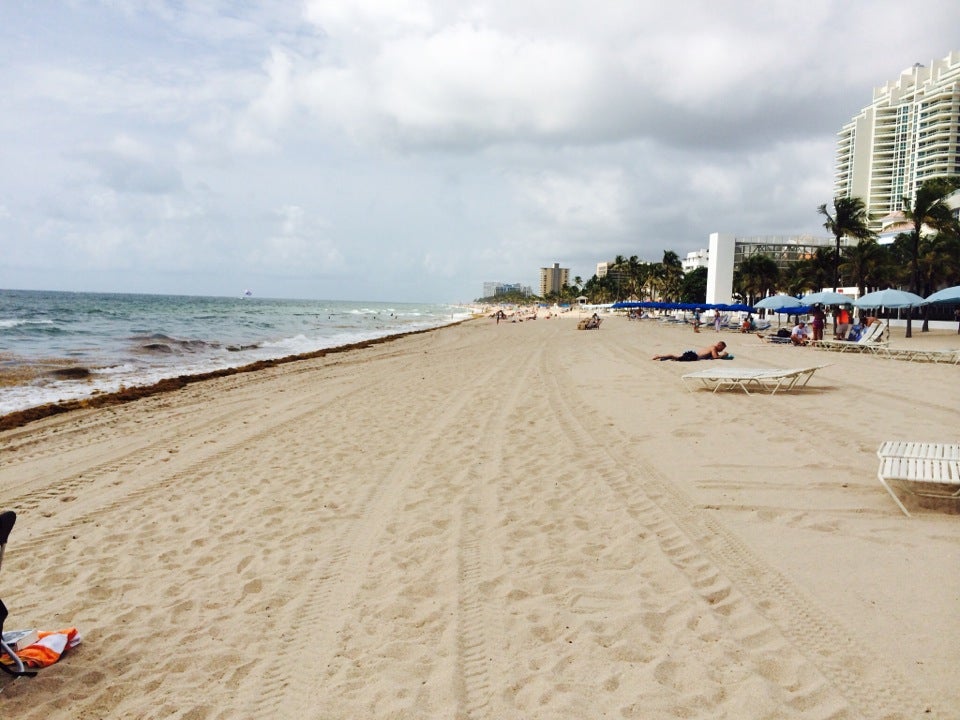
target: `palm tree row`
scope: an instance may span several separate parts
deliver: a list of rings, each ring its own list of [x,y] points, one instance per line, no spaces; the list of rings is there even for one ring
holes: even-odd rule
[[[960,176],[931,179],[924,182],[913,198],[903,197],[904,216],[914,224],[911,232],[899,234],[891,245],[880,245],[869,225],[865,205],[860,198],[834,198],[832,209],[822,204],[816,211],[825,217],[824,226],[836,238],[835,248],[818,248],[810,257],[780,270],[774,260],[761,254],[747,257],[734,274],[733,289],[738,299],[751,304],[776,291],[796,295],[826,287],[856,286],[861,294],[884,287],[909,287],[912,292],[926,296],[943,285],[960,283],[960,225],[947,204],[947,199],[960,185]],[[627,258],[618,254],[604,277],[594,276],[585,283],[578,276],[571,285],[545,299],[562,302],[572,301],[582,294],[592,303],[605,303],[628,299],[701,302],[705,299],[706,271],[703,267],[685,275],[678,255],[668,249],[658,263],[641,262],[636,255]],[[841,247],[843,237],[856,238],[857,244]],[[907,337],[911,331],[908,317]]]

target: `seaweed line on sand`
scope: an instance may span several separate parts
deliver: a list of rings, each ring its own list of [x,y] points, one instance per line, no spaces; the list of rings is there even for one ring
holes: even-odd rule
[[[362,349],[406,337],[460,324],[465,320],[443,326],[411,331],[310,352],[267,360],[261,360],[247,365],[164,379],[152,384],[126,388],[110,393],[104,393],[84,398],[45,404],[0,416],[0,431],[21,427],[29,423],[48,417],[80,409],[90,409],[118,405],[159,394],[178,390],[190,384],[243,373],[253,372],[293,362],[324,357],[330,354]]]

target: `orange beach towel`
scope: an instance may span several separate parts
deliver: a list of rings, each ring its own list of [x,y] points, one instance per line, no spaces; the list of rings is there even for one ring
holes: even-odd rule
[[[17,654],[26,666],[32,668],[40,668],[55,664],[67,650],[76,646],[82,641],[77,628],[67,628],[62,630],[52,631],[42,631],[38,633],[39,638],[37,642],[20,650]],[[4,654],[0,661],[8,665],[12,664],[11,660]]]

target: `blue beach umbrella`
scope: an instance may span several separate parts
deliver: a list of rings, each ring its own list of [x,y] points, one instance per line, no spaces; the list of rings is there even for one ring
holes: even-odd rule
[[[797,298],[787,295],[775,295],[763,299],[757,302],[755,306],[758,309],[765,309],[778,311],[782,308],[798,307],[803,304]]]
[[[812,293],[803,296],[799,300],[805,305],[816,305],[818,304],[827,306],[832,305],[844,305],[853,303],[853,298],[847,296],[833,291],[824,291],[820,292]]]
[[[879,291],[865,294],[854,302],[854,305],[859,308],[877,308],[882,307],[890,309],[895,309],[919,306],[924,302],[924,298],[920,296],[910,292],[894,289],[886,289]]]
[[[779,314],[794,315],[805,315],[809,314],[814,310],[813,306],[801,305],[796,306],[791,306],[778,308],[774,311]]]
[[[922,304],[951,303],[960,304],[960,285],[946,288],[933,293],[924,300]]]

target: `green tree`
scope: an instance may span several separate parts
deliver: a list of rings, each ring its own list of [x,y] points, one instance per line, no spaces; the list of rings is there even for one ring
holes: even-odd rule
[[[682,281],[680,298],[681,302],[700,303],[705,303],[706,299],[707,279],[708,271],[706,267],[698,267],[685,274]]]
[[[949,230],[957,224],[946,199],[960,187],[960,177],[951,176],[926,179],[918,189],[912,203],[909,197],[903,197],[904,215],[913,223],[913,229],[910,235],[910,291],[919,294],[921,290],[920,279],[921,236],[925,225],[935,231]],[[906,337],[912,337],[912,311],[907,316]]]
[[[835,236],[836,242],[833,270],[833,278],[834,292],[842,286],[840,275],[840,262],[841,258],[840,249],[841,239],[846,236],[862,240],[875,238],[875,233],[869,228],[865,204],[862,199],[854,197],[838,197],[833,200],[834,211],[832,216],[826,203],[818,206],[818,212],[826,218],[823,226]]]
[[[735,275],[735,280],[738,285],[738,290],[748,304],[752,304],[767,295],[777,287],[780,273],[776,263],[772,258],[762,254],[753,254],[742,261],[738,271]]]
[[[656,278],[662,298],[666,300],[675,300],[680,297],[684,275],[681,261],[675,252],[667,250],[663,253],[663,258],[655,272]]]
[[[845,248],[842,254],[841,270],[842,276],[857,285],[860,295],[865,294],[868,287],[877,288],[892,276],[889,253],[873,239],[864,239],[856,245]]]

